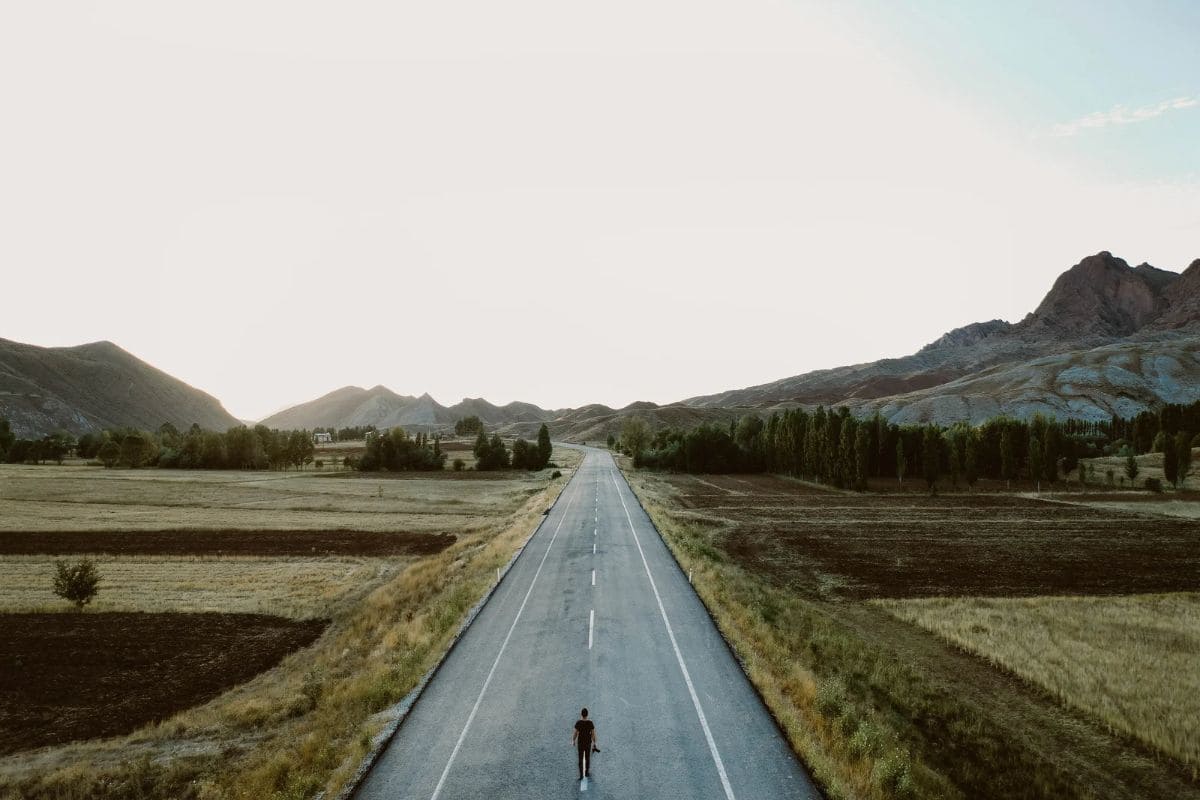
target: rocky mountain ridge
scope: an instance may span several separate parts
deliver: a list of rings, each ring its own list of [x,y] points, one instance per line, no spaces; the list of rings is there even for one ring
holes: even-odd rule
[[[857,407],[898,407],[882,401],[891,397],[897,404],[904,398],[957,392],[959,379],[1002,365],[1028,364],[1034,371],[1042,367],[1036,361],[1048,356],[1083,352],[1124,341],[1149,343],[1184,336],[1200,336],[1200,258],[1181,275],[1144,264],[1134,267],[1106,250],[1086,258],[1059,276],[1039,306],[1017,324],[996,320],[964,326],[948,333],[909,356],[810,372],[761,385],[683,400],[688,407],[763,407],[849,403]],[[1200,398],[1200,385],[1193,387]],[[1020,406],[1012,410],[1024,415]]]

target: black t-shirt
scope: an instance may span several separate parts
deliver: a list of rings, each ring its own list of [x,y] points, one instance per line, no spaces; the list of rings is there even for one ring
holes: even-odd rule
[[[591,720],[579,719],[574,726],[578,735],[577,740],[577,746],[582,749],[590,747],[593,738],[594,728],[594,724]]]

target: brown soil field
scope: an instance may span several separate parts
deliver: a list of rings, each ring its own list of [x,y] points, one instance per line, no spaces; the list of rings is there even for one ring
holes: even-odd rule
[[[692,511],[695,519],[718,527],[721,548],[741,564],[803,594],[824,597],[889,598],[944,596],[1018,596],[1149,593],[1200,589],[1200,524],[1183,519],[1147,517],[1019,496],[962,494],[883,496],[831,492],[775,476],[672,476],[666,479],[681,506]]]
[[[0,638],[0,753],[99,736],[122,734],[208,700],[278,663],[286,654],[313,643],[326,627],[323,620],[295,621],[268,616],[244,614],[206,614],[87,613],[81,614],[5,614],[4,636]]]
[[[630,470],[627,458],[621,462],[635,490],[776,718],[831,800],[894,800],[899,797],[956,800],[1149,800],[1200,800],[1200,782],[1193,767],[1165,754],[1150,725],[1112,726],[1081,693],[1035,679],[1031,670],[998,669],[988,656],[895,617],[888,608],[923,602],[899,598],[939,595],[949,603],[994,603],[987,595],[1063,595],[1031,601],[1038,606],[1079,601],[1079,621],[1102,601],[1118,618],[1109,626],[1081,624],[1079,646],[1061,640],[1042,660],[1052,669],[1058,659],[1102,648],[1121,670],[1119,647],[1146,648],[1152,642],[1128,613],[1123,595],[1139,586],[1169,584],[1188,590],[1200,583],[1200,523],[1112,511],[1012,495],[857,495],[772,476],[685,476]],[[1141,689],[1171,681],[1172,664],[1141,651]],[[1098,657],[1082,672],[1111,684]],[[1007,630],[1024,635],[1018,615],[1009,613]],[[1027,640],[1014,635],[1014,650]]]
[[[453,544],[457,538],[452,534],[356,531],[198,530],[170,530],[166,531],[0,531],[0,555],[55,555],[78,554],[135,555],[289,556],[371,556],[428,555],[439,552]]]

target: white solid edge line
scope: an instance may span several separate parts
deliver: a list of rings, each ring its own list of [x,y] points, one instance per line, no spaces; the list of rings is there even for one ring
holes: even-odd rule
[[[564,509],[560,520],[532,579],[528,590],[517,612],[476,700],[432,795],[430,800],[437,800],[442,790],[452,765],[461,747],[499,663],[527,603],[546,560],[578,491],[576,489]]]
[[[655,597],[671,643],[701,725],[724,790],[727,800],[736,800],[724,766],[689,673],[678,645],[662,601],[653,578],[622,493],[613,471],[610,476],[618,493],[648,578]]]
[[[592,649],[593,645],[594,617],[594,608],[589,613],[589,622],[588,645],[588,650]]]

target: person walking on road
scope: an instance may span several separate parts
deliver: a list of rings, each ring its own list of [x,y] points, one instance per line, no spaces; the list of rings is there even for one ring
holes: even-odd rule
[[[577,749],[580,778],[590,777],[591,752],[600,752],[594,723],[588,717],[588,711],[586,707],[581,710],[580,719],[575,722],[572,740]]]

